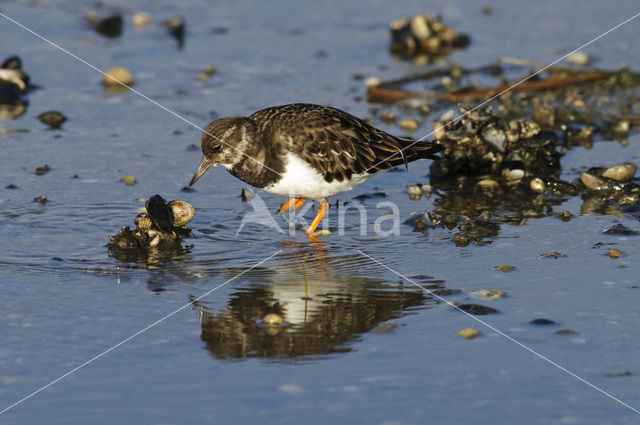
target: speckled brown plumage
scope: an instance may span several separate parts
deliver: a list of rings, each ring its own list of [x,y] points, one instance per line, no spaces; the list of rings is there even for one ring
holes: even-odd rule
[[[266,188],[280,180],[287,170],[287,154],[292,153],[307,163],[322,176],[327,183],[349,181],[354,175],[371,174],[420,159],[430,159],[444,147],[432,142],[418,142],[393,136],[341,110],[326,106],[307,104],[291,104],[263,109],[246,118],[240,117],[223,118],[210,123],[201,139],[204,161],[225,166],[233,175],[258,188]],[[205,170],[195,175],[192,183],[203,174]]]

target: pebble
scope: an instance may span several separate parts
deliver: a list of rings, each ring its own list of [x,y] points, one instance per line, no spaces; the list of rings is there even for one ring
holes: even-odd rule
[[[498,182],[492,179],[482,179],[476,183],[477,186],[485,188],[495,188],[500,186]]]
[[[556,331],[555,334],[560,335],[575,335],[576,333],[575,331],[568,329],[563,329]]]
[[[474,315],[485,315],[489,314],[498,313],[498,310],[489,307],[476,304],[462,304],[457,306],[457,308],[467,313]]]
[[[563,221],[563,222],[567,222],[571,220],[572,217],[573,219],[573,214],[568,211],[563,211],[561,212],[556,214],[555,217]]]
[[[273,325],[282,326],[284,323],[283,317],[275,313],[271,313],[269,314],[268,314],[263,317],[262,322],[266,325]]]
[[[544,253],[539,256],[541,258],[548,258],[552,257],[555,259],[562,257],[566,257],[566,255],[559,252],[552,252],[550,253]]]
[[[95,30],[99,33],[107,37],[117,37],[122,34],[123,22],[122,14],[114,13],[101,19],[95,12],[91,12],[86,15],[86,18]]]
[[[624,182],[631,180],[634,176],[636,172],[636,166],[630,163],[622,163],[613,166],[605,170],[602,174],[603,178],[604,177],[610,178],[617,181]]]
[[[186,201],[182,200],[170,200],[167,205],[171,209],[173,221],[173,227],[179,227],[184,226],[192,220],[195,214],[195,210],[194,206],[190,203]]]
[[[103,78],[103,84],[106,86],[118,86],[122,87],[122,84],[129,86],[133,85],[135,82],[132,73],[128,69],[121,67],[115,67],[107,70]]]
[[[384,123],[391,124],[395,123],[396,119],[397,118],[395,113],[389,111],[385,111],[380,114],[380,120],[384,122]]]
[[[134,185],[136,181],[134,176],[132,175],[126,175],[126,174],[121,177],[121,181],[123,181],[126,185],[130,186]]]
[[[50,171],[50,170],[49,166],[45,164],[44,166],[37,167],[35,171],[35,174],[38,175],[43,175]]]
[[[207,79],[214,75],[216,71],[215,67],[209,65],[205,67],[204,71],[197,74],[196,77],[197,79],[202,81]]]
[[[509,272],[515,269],[516,268],[515,266],[507,265],[498,265],[500,266],[495,266],[494,269],[504,272]]]
[[[539,325],[543,326],[554,325],[557,323],[553,321],[548,319],[543,318],[539,318],[537,319],[531,320],[529,323],[533,325]]]
[[[498,289],[487,289],[483,290],[471,291],[471,295],[477,298],[492,300],[498,299],[504,297],[505,293],[502,291]]]
[[[633,374],[628,370],[619,370],[621,371],[612,372],[608,372],[604,375],[607,377],[618,377],[629,376]]]
[[[169,34],[177,40],[180,46],[184,43],[185,23],[183,18],[177,16],[166,20],[163,23]]]
[[[43,205],[45,205],[48,201],[48,199],[44,196],[40,196],[35,198],[34,197],[34,202],[38,202]]]
[[[583,66],[588,65],[590,61],[590,57],[585,53],[581,51],[576,51],[578,52],[571,53],[567,58],[567,60],[571,63],[575,65]]]
[[[542,193],[545,191],[545,184],[544,182],[541,178],[538,177],[531,179],[529,188],[535,192]]]
[[[376,77],[371,77],[366,79],[365,78],[364,84],[366,87],[370,87],[377,86],[380,84],[380,79]]]
[[[66,121],[67,117],[59,111],[51,110],[52,111],[47,111],[40,114],[37,118],[43,123],[50,126],[51,129],[60,129],[61,125]]]
[[[457,332],[457,335],[464,338],[469,339],[473,339],[477,337],[480,333],[476,329],[470,328],[466,328]]]
[[[143,28],[148,26],[152,23],[152,19],[151,15],[145,12],[138,12],[133,15],[132,20],[133,23],[135,27],[139,28]]]
[[[627,236],[638,235],[639,232],[632,229],[619,223],[607,229],[602,232],[606,234],[617,235],[622,235]]]
[[[622,256],[623,254],[623,252],[617,249],[609,249],[607,253],[610,258],[612,259],[616,259]]]
[[[407,192],[411,195],[422,195],[422,189],[420,185],[409,185],[407,188]]]

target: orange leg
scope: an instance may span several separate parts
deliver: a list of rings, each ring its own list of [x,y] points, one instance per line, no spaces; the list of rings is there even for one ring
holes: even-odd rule
[[[283,214],[289,209],[293,206],[294,207],[294,211],[298,209],[306,200],[306,198],[302,197],[293,197],[282,204],[277,212],[277,213],[282,214]]]
[[[295,203],[294,210],[295,211],[296,211],[305,203],[307,199],[300,197],[302,198],[296,198],[299,200]]]
[[[313,221],[305,233],[309,234],[313,233],[317,227],[320,223],[326,212],[328,211],[329,207],[329,203],[327,199],[326,198],[321,201],[321,202],[316,215]]]

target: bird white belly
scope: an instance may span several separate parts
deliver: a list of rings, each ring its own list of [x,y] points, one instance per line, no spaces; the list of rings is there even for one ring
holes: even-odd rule
[[[350,190],[373,175],[374,174],[366,174],[354,175],[350,180],[327,182],[322,175],[311,166],[296,155],[292,153],[288,153],[284,172],[281,179],[277,182],[262,189],[268,192],[291,197],[295,196],[313,199],[320,199],[331,196]]]

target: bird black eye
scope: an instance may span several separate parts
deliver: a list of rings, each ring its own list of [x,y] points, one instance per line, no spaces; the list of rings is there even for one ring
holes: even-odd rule
[[[210,155],[212,155],[218,153],[222,151],[223,147],[222,145],[212,145],[214,146],[210,146],[207,153]]]

